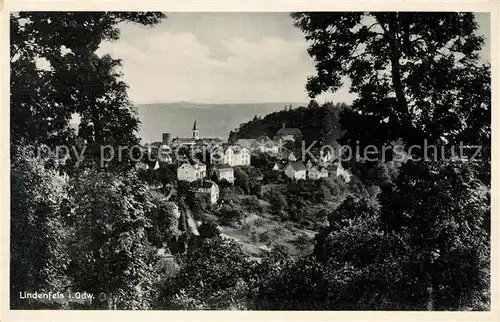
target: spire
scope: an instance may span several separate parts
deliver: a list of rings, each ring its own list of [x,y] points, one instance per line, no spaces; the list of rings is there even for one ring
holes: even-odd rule
[[[195,140],[199,140],[199,131],[197,127],[196,120],[197,119],[195,119],[192,132],[193,134],[193,139]]]

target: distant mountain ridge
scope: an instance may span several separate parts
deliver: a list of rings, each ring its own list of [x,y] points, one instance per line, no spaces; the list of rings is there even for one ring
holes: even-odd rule
[[[182,102],[175,102],[173,103],[163,103],[141,104],[136,105],[141,125],[138,134],[143,143],[160,141],[162,133],[171,133],[172,138],[179,137],[191,137],[191,132],[194,121],[196,118],[201,137],[218,137],[225,140],[228,139],[230,131],[238,128],[240,124],[245,123],[251,120],[256,116],[263,117],[267,114],[282,110],[291,105],[294,109],[300,106],[307,106],[307,103],[297,103],[291,102],[275,103],[213,104]]]

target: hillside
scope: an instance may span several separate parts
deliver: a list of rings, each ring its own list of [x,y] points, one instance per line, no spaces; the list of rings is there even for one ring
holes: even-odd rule
[[[162,132],[168,132],[172,133],[172,137],[180,137],[191,136],[191,131],[194,119],[197,119],[197,123],[202,137],[219,137],[226,140],[230,131],[236,129],[239,125],[252,119],[256,116],[264,117],[267,114],[281,110],[287,105],[291,105],[295,107],[304,104],[300,103],[269,103],[247,104],[199,104],[184,102],[178,102],[176,103],[143,104],[137,106],[141,127],[138,135],[143,142],[160,141]]]
[[[301,130],[303,136],[303,140],[308,144],[314,141],[322,142],[326,144],[332,143],[340,137],[341,133],[339,122],[340,111],[347,106],[343,103],[334,104],[332,103],[327,103],[321,106],[318,105],[305,107],[303,106],[289,110],[282,110],[271,113],[262,118],[260,117],[255,118],[248,122],[241,124],[237,130],[230,133],[230,140],[257,138],[264,135],[272,138],[284,123],[287,128],[297,128]]]

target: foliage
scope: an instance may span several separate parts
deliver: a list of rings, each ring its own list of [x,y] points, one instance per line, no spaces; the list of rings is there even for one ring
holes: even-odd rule
[[[210,198],[208,195],[204,194],[189,192],[188,192],[186,196],[186,201],[192,211],[195,218],[200,219],[203,213],[204,213],[211,210]]]
[[[93,304],[97,307],[118,308],[147,308],[149,304],[142,301],[148,299],[152,277],[151,268],[147,262],[149,249],[146,230],[151,227],[151,223],[147,216],[154,206],[148,199],[148,194],[146,188],[132,172],[121,176],[105,172],[89,173],[85,176],[79,177],[71,180],[70,191],[73,202],[73,210],[71,218],[75,229],[71,245],[71,255],[72,261],[70,271],[76,288],[94,294],[104,293],[114,295],[108,297],[108,301],[101,303],[95,300]]]
[[[161,297],[158,306],[164,309],[224,309],[233,308],[240,309],[244,308],[247,289],[246,285],[251,279],[252,266],[243,253],[240,246],[234,242],[218,237],[202,239],[198,246],[189,248],[181,270],[175,278],[166,281],[161,293]]]
[[[489,304],[490,263],[490,199],[488,190],[477,178],[471,166],[465,163],[442,162],[427,164],[408,162],[403,166],[395,184],[385,189],[380,196],[382,209],[381,218],[387,230],[406,237],[406,241],[412,250],[409,264],[414,277],[421,285],[431,289],[429,296],[435,308],[442,309],[488,308]]]
[[[84,151],[85,161],[91,163],[101,156],[101,146],[112,145],[116,156],[119,145],[130,147],[138,143],[135,133],[139,124],[136,113],[126,94],[127,85],[123,82],[119,71],[120,61],[107,55],[99,57],[95,53],[101,42],[118,39],[120,34],[117,24],[128,21],[150,26],[157,24],[166,16],[162,13],[147,12],[73,12],[62,15],[58,12],[20,12],[11,14],[10,20],[11,40],[11,132],[12,144],[45,144],[52,148],[58,145],[74,146],[78,144],[81,152],[84,143],[86,147]],[[122,161],[117,157],[113,158],[113,164],[127,166],[130,154],[128,149],[122,156]],[[75,114],[82,117],[77,135],[70,126],[70,122]],[[72,167],[76,166],[74,160],[66,165]],[[40,66],[39,61],[45,62],[47,66]]]
[[[310,241],[305,234],[299,234],[299,235],[295,241],[295,245],[299,251],[303,253],[304,252],[306,251],[310,243]]]
[[[67,240],[70,232],[65,221],[67,196],[65,179],[53,171],[44,168],[44,162],[40,160],[26,161],[16,149],[13,153],[11,168],[11,258],[10,262],[11,280],[11,308],[27,308],[25,300],[19,299],[19,294],[24,291],[55,292],[67,289],[69,281],[65,272],[70,260],[67,247]]]
[[[280,217],[282,217],[284,212],[287,208],[288,207],[288,203],[286,197],[280,193],[270,191],[265,195],[266,199],[271,205],[270,210],[273,215]]]
[[[341,142],[352,146],[359,146],[361,151],[368,145],[377,146],[378,154],[382,153],[384,144],[391,144],[399,139],[407,147],[415,145],[422,147],[425,139],[430,144],[449,147],[457,144],[481,145],[485,147],[481,154],[483,162],[478,164],[484,182],[489,185],[489,151],[491,136],[491,103],[490,66],[480,64],[478,58],[484,39],[475,33],[478,27],[473,13],[448,12],[436,13],[396,12],[387,13],[377,12],[358,12],[340,13],[292,13],[296,26],[302,30],[310,45],[308,52],[315,61],[317,74],[309,78],[306,87],[311,98],[326,91],[337,91],[343,84],[345,79],[350,80],[350,91],[358,94],[350,109],[344,109],[340,122],[345,132]],[[415,149],[415,156],[422,156],[423,151]]]
[[[252,166],[256,167],[256,168],[264,170],[269,169],[271,165],[271,161],[270,156],[266,153],[258,153],[256,154],[252,154],[251,157],[251,162]]]
[[[234,168],[235,186],[240,187],[244,192],[248,194],[250,191],[249,181],[249,177],[245,171],[239,167]]]
[[[179,235],[180,233],[178,229],[180,212],[172,202],[164,201],[159,201],[154,206],[146,215],[152,225],[146,229],[149,241],[154,245],[161,248],[163,244],[167,242],[175,235]]]
[[[217,214],[218,215],[220,224],[232,226],[237,225],[244,216],[245,215],[238,204],[232,203],[223,205],[218,211]]]
[[[217,226],[214,222],[210,221],[206,221],[201,224],[198,229],[200,234],[200,237],[205,238],[213,238],[219,236],[220,234],[219,230]]]
[[[243,199],[242,202],[243,206],[245,207],[248,212],[258,213],[262,212],[263,208],[260,203],[259,199],[255,196],[247,196],[249,197]]]
[[[350,291],[350,303],[357,303],[363,307],[420,309],[427,307],[444,310],[457,309],[487,309],[489,301],[489,220],[490,212],[488,191],[475,177],[469,166],[462,164],[437,164],[431,165],[408,161],[400,170],[400,174],[394,183],[384,188],[379,196],[380,206],[370,199],[360,199],[351,195],[334,211],[328,215],[330,225],[316,236],[315,257],[325,263],[347,264],[357,277],[350,284],[358,286]]]
[[[235,141],[241,138],[253,138],[258,139],[263,136],[267,136],[273,138],[278,130],[282,128],[283,124],[289,128],[297,128],[301,130],[306,146],[308,146],[314,142],[325,144],[331,144],[341,136],[341,130],[338,121],[340,116],[340,112],[348,106],[344,103],[339,103],[335,104],[328,102],[322,106],[312,107],[301,107],[291,110],[284,110],[268,114],[263,119],[256,119],[240,125],[239,129],[230,133],[229,141]],[[298,146],[300,149],[300,141]],[[315,144],[319,148],[319,144]]]

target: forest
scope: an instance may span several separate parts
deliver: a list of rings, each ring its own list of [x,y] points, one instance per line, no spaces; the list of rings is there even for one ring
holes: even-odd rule
[[[232,131],[229,136],[229,141],[233,142],[239,139],[258,139],[266,136],[272,139],[283,126],[287,128],[298,128],[301,132],[303,141],[308,146],[315,141],[319,144],[331,145],[336,141],[341,138],[341,129],[339,121],[341,112],[348,107],[346,103],[339,103],[335,104],[328,102],[320,106],[315,100],[312,100],[307,107],[299,106],[295,108],[291,105],[285,106],[283,110],[268,114],[264,117],[254,117],[254,119],[241,125],[236,131]]]

